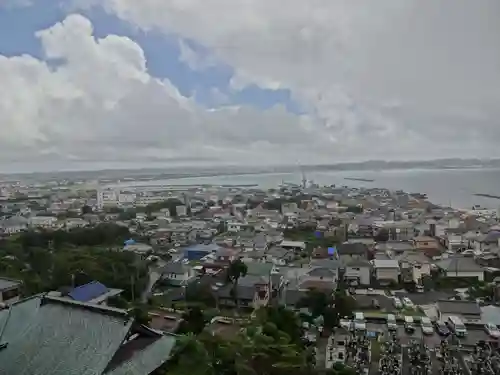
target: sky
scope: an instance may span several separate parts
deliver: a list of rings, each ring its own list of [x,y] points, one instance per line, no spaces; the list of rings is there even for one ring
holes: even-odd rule
[[[500,2],[496,0],[307,0],[0,0],[0,170],[17,171],[169,165],[241,165],[320,164],[369,160],[415,160],[448,157],[500,157]]]

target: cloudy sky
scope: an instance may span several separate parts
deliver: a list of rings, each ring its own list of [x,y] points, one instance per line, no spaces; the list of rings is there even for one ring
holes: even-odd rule
[[[500,0],[487,0],[173,0],[0,0],[0,170],[100,166],[104,167],[164,164],[261,164],[330,163],[371,159],[408,160],[442,157],[500,157]]]

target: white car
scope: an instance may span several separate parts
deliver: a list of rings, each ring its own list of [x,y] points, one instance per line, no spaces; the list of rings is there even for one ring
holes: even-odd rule
[[[493,338],[500,338],[500,331],[496,325],[492,323],[488,323],[486,324],[485,325],[485,329],[489,336]]]
[[[405,308],[412,309],[415,307],[415,306],[411,300],[409,298],[405,297],[404,297],[402,301]]]
[[[403,307],[403,305],[401,301],[398,297],[393,297],[393,303],[394,307],[397,307],[395,308],[399,309]]]

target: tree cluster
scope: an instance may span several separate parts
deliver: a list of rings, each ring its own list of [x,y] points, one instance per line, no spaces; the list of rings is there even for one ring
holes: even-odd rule
[[[125,298],[139,297],[147,282],[148,275],[147,267],[135,253],[109,250],[114,246],[122,246],[124,238],[128,238],[128,229],[113,225],[101,225],[95,228],[83,228],[68,232],[63,231],[45,232],[29,232],[20,234],[17,239],[4,240],[0,247],[0,275],[23,281],[23,295],[30,295],[57,289],[63,287],[77,286],[91,281],[96,280],[111,288],[123,289]]]
[[[338,326],[340,319],[346,316],[351,316],[356,305],[355,300],[346,293],[345,289],[341,288],[337,288],[334,292],[330,293],[314,289],[308,291],[305,297],[298,301],[297,307],[302,308],[306,308],[309,310],[310,314],[311,323],[317,323],[323,326],[328,331],[332,330],[334,327]]]
[[[60,230],[52,231],[46,230],[25,232],[20,234],[16,240],[23,248],[40,247],[49,247],[54,248],[69,247],[92,246],[122,246],[124,241],[130,237],[130,233],[128,228],[118,225],[110,223],[104,223],[94,227],[76,228],[68,230]]]
[[[228,375],[265,374],[274,375],[297,374],[314,374],[314,349],[306,345],[302,338],[302,333],[299,318],[291,311],[277,307],[268,307],[257,310],[257,317],[253,320],[231,339],[224,339],[203,331],[199,334],[192,331],[181,337],[171,360],[168,364],[166,369],[168,374],[181,374],[204,375],[219,374]],[[193,320],[200,322],[199,312],[190,312]],[[200,325],[189,323],[192,327],[199,331]]]
[[[149,215],[154,212],[160,211],[162,209],[168,209],[171,217],[176,217],[177,215],[176,207],[185,204],[178,199],[174,198],[171,198],[164,201],[150,204],[148,205],[144,208],[144,212]]]

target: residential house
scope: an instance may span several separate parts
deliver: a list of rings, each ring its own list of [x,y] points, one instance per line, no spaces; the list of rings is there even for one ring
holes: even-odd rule
[[[103,284],[97,281],[93,281],[74,288],[64,295],[61,295],[60,292],[49,292],[49,296],[50,295],[57,297],[63,297],[68,298],[74,301],[91,304],[107,305],[109,298],[115,297],[121,294],[124,291],[120,289],[108,288]]]
[[[492,248],[498,247],[500,240],[500,231],[491,231],[486,234],[483,234],[476,236],[475,240],[472,241],[472,247],[477,254],[487,251]]]
[[[306,246],[305,242],[301,241],[294,241],[284,240],[278,245],[282,248],[294,251],[295,252],[302,252],[306,250]]]
[[[428,257],[421,252],[417,251],[408,251],[399,256],[397,259],[399,262],[403,278],[402,282],[412,282],[417,283],[426,277],[431,276],[431,263]]]
[[[237,244],[238,236],[234,233],[222,233],[224,234],[217,235],[213,240],[214,243],[220,246],[227,246],[231,247],[236,245]]]
[[[56,217],[48,216],[34,216],[29,219],[29,224],[31,227],[38,228],[49,229],[56,228],[58,224],[57,225],[58,220]]]
[[[280,296],[280,304],[286,307],[295,308],[301,299],[305,298],[307,295],[308,289],[299,289],[298,286],[285,286]]]
[[[169,228],[171,235],[171,240],[173,243],[177,243],[182,246],[188,245],[188,244],[196,241],[196,232],[194,232],[191,228],[187,227],[179,227],[175,228]]]
[[[446,321],[451,316],[456,316],[460,318],[464,323],[468,323],[472,322],[476,323],[481,321],[481,311],[480,307],[477,302],[473,301],[451,300],[439,300],[437,303],[437,307],[439,315],[439,319],[442,321]]]
[[[157,230],[151,235],[150,242],[151,245],[164,246],[170,244],[170,232],[165,230]]]
[[[465,228],[446,228],[444,235],[444,244],[447,249],[451,251],[456,251],[468,248],[468,242],[465,236],[466,232]]]
[[[154,251],[153,250],[152,246],[143,243],[129,242],[131,243],[126,243],[124,247],[123,246],[123,251],[130,251],[142,256],[144,256],[150,252]]]
[[[9,305],[18,301],[20,296],[21,292],[22,283],[20,281],[4,278],[0,278],[0,304]]]
[[[271,291],[270,278],[249,274],[246,275],[238,280],[236,297],[237,295],[238,305],[242,307],[255,309],[268,304],[271,298]],[[234,300],[233,285],[229,283],[215,288],[215,292],[217,295],[220,306],[236,306],[236,301]]]
[[[265,262],[266,260],[266,254],[264,251],[252,250],[246,250],[242,252],[241,253],[241,259],[244,263],[261,262]]]
[[[82,228],[88,226],[88,222],[85,220],[81,218],[69,218],[64,221],[63,227],[68,230],[71,229],[78,228]]]
[[[389,240],[398,241],[407,241],[411,240],[414,236],[414,226],[412,222],[408,221],[395,221],[392,220],[388,221],[374,221],[373,225],[376,231],[383,229],[387,231],[389,235]]]
[[[445,277],[462,278],[467,278],[476,279],[480,281],[484,281],[484,270],[481,266],[476,263],[474,259],[470,257],[459,256],[455,256],[445,259],[441,260],[435,263],[435,264],[443,273]]]
[[[337,260],[323,259],[315,259],[310,262],[309,269],[307,269],[298,276],[298,288],[303,290],[312,289],[317,289],[331,291],[335,289],[339,278],[341,262]]]
[[[185,264],[181,262],[171,262],[163,266],[160,271],[161,275],[161,279],[168,281],[170,285],[177,286],[184,286],[188,284],[195,276],[195,272],[189,264]]]
[[[281,247],[271,247],[265,254],[266,260],[278,266],[284,266],[293,261],[295,257],[295,253],[291,250],[285,249]]]
[[[73,301],[65,298],[37,295],[13,304],[10,309],[0,311],[0,323],[2,330],[0,357],[0,374],[26,374],[49,375],[84,374],[105,375],[116,375],[132,373],[136,375],[151,375],[168,361],[176,341],[174,336],[161,334],[135,322],[129,313],[125,310]]]
[[[420,250],[424,251],[429,250],[439,250],[440,248],[439,242],[434,238],[433,237],[425,236],[417,236],[419,237],[414,237],[412,241],[413,243],[414,248]]]
[[[368,260],[359,258],[361,259],[353,259],[349,260],[345,263],[341,269],[343,273],[343,277],[346,282],[350,285],[355,286],[359,286],[361,285],[366,286],[371,284],[371,276],[372,268],[370,263]]]
[[[220,248],[217,250],[207,255],[202,259],[205,263],[214,264],[219,264],[221,267],[229,265],[233,261],[239,258],[239,253],[236,249],[230,248]]]
[[[184,249],[184,253],[183,255],[184,259],[191,260],[199,260],[208,255],[217,252],[221,247],[216,244],[197,244],[188,247]]]
[[[381,284],[399,283],[400,272],[399,261],[392,259],[373,259],[373,269],[375,279]]]
[[[21,216],[12,216],[12,217],[5,219],[0,220],[0,232],[6,234],[14,234],[22,232],[28,230],[28,220]]]
[[[336,253],[338,254],[338,258],[343,262],[341,263],[347,263],[352,260],[364,259],[368,259],[368,255],[369,251],[367,246],[364,244],[359,242],[353,243],[348,242],[344,242],[336,247]]]
[[[349,231],[353,231],[357,236],[362,237],[366,237],[368,238],[373,236],[374,232],[374,223],[375,219],[370,217],[358,217],[360,218],[356,218],[354,222],[349,225]]]

